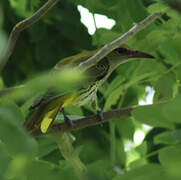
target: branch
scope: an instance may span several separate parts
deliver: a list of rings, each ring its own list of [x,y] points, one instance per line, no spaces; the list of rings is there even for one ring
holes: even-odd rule
[[[19,36],[22,31],[30,26],[35,23],[51,9],[59,0],[48,0],[41,8],[30,17],[16,24],[11,32],[8,40],[7,47],[2,59],[0,61],[0,72],[2,72],[2,71],[6,65],[8,61],[8,60],[11,55],[13,51],[17,40]]]
[[[162,104],[166,104],[168,102],[164,101],[166,102],[161,102],[149,105],[145,105],[141,106],[140,105],[134,106],[129,107],[116,110],[112,110],[105,112],[103,112],[103,120],[100,121],[100,117],[99,119],[98,115],[93,115],[73,121],[73,125],[74,124],[72,127],[67,125],[64,121],[64,123],[57,123],[52,125],[49,129],[47,133],[60,132],[66,132],[78,130],[91,126],[99,125],[107,122],[113,119],[118,120],[120,120],[121,117],[130,117],[133,110],[134,110],[137,108],[145,106],[150,106]],[[34,131],[30,133],[30,134],[34,136],[38,136],[42,135],[40,129],[35,129]]]
[[[98,51],[95,55],[91,57],[87,60],[79,65],[78,68],[78,69],[83,70],[85,70],[94,65],[98,62],[108,54],[114,50],[115,49],[121,46],[121,44],[127,40],[132,37],[137,33],[143,29],[148,25],[154,20],[158,17],[162,16],[164,14],[162,13],[155,13],[149,16],[139,23],[133,26],[132,28],[117,39],[110,43],[105,45],[105,46]]]

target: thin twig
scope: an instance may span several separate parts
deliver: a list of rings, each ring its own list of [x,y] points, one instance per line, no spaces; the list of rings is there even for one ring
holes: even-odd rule
[[[64,121],[64,123],[59,123],[53,124],[50,128],[47,133],[62,132],[68,132],[78,130],[91,126],[99,125],[103,123],[107,122],[113,119],[120,120],[121,117],[129,117],[131,116],[131,112],[137,108],[143,107],[144,106],[136,105],[138,106],[133,106],[121,109],[116,110],[112,110],[105,112],[103,112],[103,118],[100,122],[100,117],[97,115],[92,115],[78,120],[72,121],[74,122],[73,124],[75,125],[71,126],[67,125]],[[42,135],[40,129],[35,129],[32,133],[31,131],[31,135],[35,136],[39,136]],[[164,104],[168,102],[160,102],[158,103],[157,103],[149,105],[143,105],[146,106],[151,106],[155,105]]]
[[[85,179],[85,174],[87,170],[86,167],[80,159],[79,155],[78,154],[74,148],[69,137],[68,137],[67,133],[59,132],[56,135],[56,141],[59,149],[62,155],[67,162],[70,167],[72,168],[79,179]]]
[[[0,72],[2,72],[2,71],[6,65],[8,61],[8,60],[11,55],[13,51],[17,40],[19,36],[22,31],[30,26],[35,23],[51,9],[59,0],[48,0],[41,8],[30,17],[16,24],[12,30],[9,37],[6,50],[4,54],[2,59],[0,61]]]
[[[83,70],[85,70],[92,66],[98,62],[108,54],[113,51],[113,50],[117,48],[127,40],[132,37],[138,32],[145,28],[148,25],[154,20],[164,14],[162,13],[155,13],[149,16],[139,23],[133,26],[132,28],[117,39],[110,43],[105,45],[105,46],[98,51],[95,55],[91,57],[87,60],[82,63],[78,66],[78,69]]]

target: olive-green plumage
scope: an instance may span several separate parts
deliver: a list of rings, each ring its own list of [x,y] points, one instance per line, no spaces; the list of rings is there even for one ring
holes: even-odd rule
[[[93,107],[97,108],[96,98],[96,94],[97,90],[104,82],[109,76],[112,72],[117,67],[121,64],[136,58],[154,58],[149,54],[131,49],[127,46],[124,45],[116,49],[110,53],[104,58],[100,60],[97,64],[91,67],[86,70],[86,74],[88,74],[88,79],[86,84],[81,88],[76,90],[71,93],[66,94],[62,95],[55,94],[47,96],[47,94],[41,98],[37,98],[30,108],[33,112],[27,119],[24,124],[24,125],[29,131],[33,131],[35,129],[40,128],[43,133],[45,133],[51,124],[54,120],[58,112],[63,108],[69,105],[75,105],[80,106],[86,103],[90,102],[93,106]],[[95,54],[98,50],[92,51],[87,51],[74,56],[69,57],[64,59],[57,63],[53,70],[58,71],[64,68],[69,67],[73,68],[79,65],[79,64]]]

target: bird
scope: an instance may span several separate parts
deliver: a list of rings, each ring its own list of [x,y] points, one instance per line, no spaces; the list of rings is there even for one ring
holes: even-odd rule
[[[87,103],[91,104],[93,108],[97,110],[97,112],[101,112],[97,104],[97,92],[98,88],[102,85],[114,70],[120,65],[138,58],[146,58],[151,59],[155,57],[147,53],[141,51],[135,50],[127,45],[124,44],[119,47],[115,49],[97,63],[91,67],[84,71],[87,75],[87,80],[82,87],[76,89],[71,92],[64,94],[52,92],[50,91],[46,93],[41,97],[36,98],[32,105],[29,107],[30,113],[24,122],[24,126],[29,132],[33,132],[35,130],[40,129],[42,133],[46,133],[51,125],[54,121],[59,111],[61,111],[64,117],[65,123],[70,126],[74,126],[72,122],[66,115],[64,109],[65,108],[70,105],[81,106]],[[66,68],[73,68],[77,67],[81,63],[85,61],[96,53],[97,53],[99,49],[98,50],[86,51],[73,56],[68,57],[61,60],[57,63],[53,69],[53,71],[60,71]],[[101,113],[99,113],[101,120]]]

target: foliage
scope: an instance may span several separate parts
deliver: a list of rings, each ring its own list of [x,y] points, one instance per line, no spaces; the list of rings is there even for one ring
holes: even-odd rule
[[[48,84],[58,84],[61,92],[68,91],[75,87],[74,83],[83,78],[74,72],[71,76],[60,75],[59,81],[51,82],[50,77],[43,74],[49,70],[62,58],[87,50],[94,49],[112,41],[151,13],[161,11],[165,14],[126,43],[132,47],[149,53],[155,56],[155,60],[139,60],[121,65],[110,77],[99,90],[98,94],[100,107],[105,110],[113,108],[120,108],[138,104],[146,95],[145,88],[149,86],[155,89],[154,102],[170,101],[168,103],[141,107],[134,110],[131,117],[112,121],[111,123],[101,126],[89,127],[73,133],[72,137],[73,145],[77,154],[88,169],[87,179],[134,179],[138,180],[147,179],[155,179],[176,180],[181,178],[180,168],[181,164],[181,73],[181,15],[179,11],[171,8],[168,1],[156,0],[86,0],[69,0],[61,1],[54,7],[39,21],[21,33],[12,56],[1,75],[0,89],[20,84],[27,83],[29,87],[0,99],[0,180],[10,180],[71,179],[77,179],[76,174],[63,158],[58,149],[54,135],[48,135],[37,138],[30,137],[22,126],[23,122],[34,97],[44,92]],[[11,0],[1,0],[0,5],[0,59],[6,44],[8,35],[16,23],[31,15],[47,1],[45,0],[23,0],[19,1]],[[80,21],[80,15],[77,9],[77,5],[81,5],[87,8],[90,12],[102,14],[115,20],[116,24],[111,30],[99,28],[91,37],[84,25]],[[148,131],[144,140],[138,145],[134,145],[129,151],[127,142],[133,142],[134,133],[138,130],[144,130],[143,124],[151,125],[152,129]],[[66,112],[74,117],[86,116],[94,112],[88,104],[83,107],[67,107]]]

